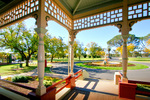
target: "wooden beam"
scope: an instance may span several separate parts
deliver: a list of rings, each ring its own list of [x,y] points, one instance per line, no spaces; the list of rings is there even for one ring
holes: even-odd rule
[[[73,16],[77,10],[77,9],[82,1],[83,0],[79,0],[77,3],[77,4],[73,12]]]

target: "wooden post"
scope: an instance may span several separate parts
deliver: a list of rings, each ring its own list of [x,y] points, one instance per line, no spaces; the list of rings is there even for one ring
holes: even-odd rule
[[[44,0],[39,0],[39,9],[37,15],[37,21],[36,19],[37,23],[36,21],[37,25],[37,29],[36,27],[35,30],[39,36],[39,40],[38,51],[38,70],[37,68],[38,72],[39,84],[36,90],[36,95],[41,96],[46,93],[46,88],[43,84],[44,75],[45,67],[45,56],[44,43],[43,38],[45,34],[47,31],[45,28],[47,23],[46,19],[45,21],[46,15],[46,14],[44,10],[44,6],[45,4]]]
[[[68,74],[69,74],[73,75],[74,71],[73,73],[74,63],[74,51],[73,47],[74,43],[74,39],[76,38],[77,31],[71,31],[73,30],[69,31],[69,47],[70,53],[70,57],[67,58],[69,59],[68,62],[70,61],[70,65],[68,65],[68,69],[71,69],[70,73],[68,70]]]
[[[127,41],[130,29],[128,19],[128,0],[123,0],[123,20],[121,32],[122,32],[123,44],[122,59],[123,74],[122,82],[128,82],[127,73],[128,60],[127,45]]]

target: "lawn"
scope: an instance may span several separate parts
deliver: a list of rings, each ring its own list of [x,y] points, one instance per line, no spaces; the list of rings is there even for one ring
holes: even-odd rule
[[[28,67],[25,66],[25,64],[23,64],[23,68],[21,69],[19,66],[19,64],[13,64],[9,65],[4,65],[0,66],[0,75],[3,76],[16,74],[25,73],[31,71],[36,68],[38,67],[36,65],[32,66],[34,65],[31,66],[31,65]],[[46,73],[50,73],[52,72],[48,69],[51,67],[47,67],[46,69],[45,67],[45,71]],[[49,64],[49,66],[50,66],[50,65]]]
[[[98,60],[102,60],[104,58],[93,58],[95,59],[91,58],[80,58],[80,61],[79,58],[74,58],[75,63],[76,62],[81,61],[87,61]],[[58,58],[54,58],[53,61],[54,62],[68,62],[68,58],[64,58],[63,60],[63,58],[59,58],[58,60]],[[52,59],[47,59],[48,62],[52,61],[50,60]]]
[[[135,58],[129,57],[129,61],[135,61],[146,62],[150,62],[150,58]]]
[[[94,66],[86,65],[82,63],[77,63],[76,65],[80,67],[82,67],[94,69],[98,69],[111,70],[122,70],[122,67],[112,67],[98,66]],[[141,69],[150,68],[148,66],[140,64],[134,64],[137,66],[131,66],[126,69],[131,70],[136,70]]]

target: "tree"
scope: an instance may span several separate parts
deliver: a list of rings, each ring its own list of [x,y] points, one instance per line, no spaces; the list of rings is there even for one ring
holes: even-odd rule
[[[110,58],[110,53],[111,49],[109,45],[108,50],[108,55]]]
[[[83,47],[82,49],[82,44],[78,44],[78,49],[77,47],[78,52],[77,50],[77,56],[79,57],[79,61],[80,60],[82,53]]]
[[[57,54],[56,55],[59,59],[60,57],[64,58],[65,56],[65,51],[67,48],[67,46],[63,41],[62,37],[59,37],[58,39],[58,43]]]
[[[150,50],[150,49],[146,48],[143,50],[145,52],[145,56],[149,56]]]
[[[58,42],[59,42],[57,38],[55,37],[52,38],[48,33],[47,33],[44,38],[44,42],[45,50],[46,52],[51,53],[51,62],[52,62],[54,57],[56,56],[58,47]]]
[[[107,42],[108,45],[111,46],[119,47],[123,45],[123,40],[121,35],[118,35],[114,37]],[[131,44],[135,44],[133,45],[138,46],[140,43],[140,37],[136,37],[135,35],[131,34],[129,34],[129,36],[127,40],[127,44],[133,43]]]
[[[127,46],[128,56],[131,56],[135,48],[134,44],[131,43]],[[123,46],[119,46],[121,47],[117,47],[116,50],[116,51],[120,52],[120,53],[122,56]]]
[[[87,44],[89,53],[92,57],[92,58],[96,57],[96,51],[98,46],[99,45],[94,42],[89,43]]]
[[[74,57],[77,58],[77,52],[79,44],[79,41],[74,41],[73,50],[74,48]]]
[[[87,56],[86,51],[87,53],[87,48],[85,46],[84,51],[82,54],[85,59]]]
[[[47,33],[44,38],[44,42],[45,50],[46,52],[51,54],[51,62],[53,62],[54,57],[59,57],[57,58],[62,57],[64,58],[65,57],[65,53],[67,49],[67,47],[65,43],[63,43],[63,40],[60,36],[59,38],[53,37],[52,39],[51,35],[48,34],[50,33]]]
[[[3,30],[2,31],[0,34],[1,38],[0,36],[0,45],[1,47],[5,47],[7,49],[11,49],[12,51],[20,53],[21,57],[26,60],[26,66],[30,66],[28,65],[29,61],[29,60],[32,54],[35,54],[33,53],[37,52],[38,46],[38,37],[37,33],[33,32],[29,30],[27,30],[27,29],[23,23],[22,21],[21,23],[19,23],[16,25],[11,26],[6,28]]]
[[[150,46],[150,39],[148,39],[146,43],[147,43],[147,46]]]
[[[133,54],[133,52],[135,48],[134,44],[130,43],[127,47],[129,57],[130,56],[134,55]]]
[[[145,45],[145,41],[147,45],[147,41],[150,41],[149,38],[150,40],[150,34],[147,35],[143,37],[140,37],[140,43],[142,47],[143,48],[147,47]]]

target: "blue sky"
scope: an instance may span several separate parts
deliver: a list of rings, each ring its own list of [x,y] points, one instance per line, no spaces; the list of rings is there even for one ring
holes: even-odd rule
[[[119,29],[117,27],[113,26],[105,26],[107,27],[102,27],[98,28],[85,30],[81,31],[77,34],[76,39],[77,40],[81,43],[83,43],[85,47],[88,43],[93,42],[99,43],[97,44],[103,48],[107,48],[107,41],[114,37],[115,36],[121,34],[120,32],[119,34]],[[65,43],[68,43],[68,31],[63,27],[57,23],[53,21],[49,21],[48,23],[48,27],[47,28],[49,33],[53,36],[59,37],[60,36],[62,37]],[[131,32],[130,30],[130,34],[134,34],[139,37],[139,36],[141,37],[142,36],[146,36],[149,32],[150,34],[150,30],[149,23],[150,25],[150,20],[142,20],[144,21],[140,21],[133,25],[132,30]],[[35,20],[32,18],[25,20],[25,24],[26,24],[28,28],[34,28],[35,26]]]

